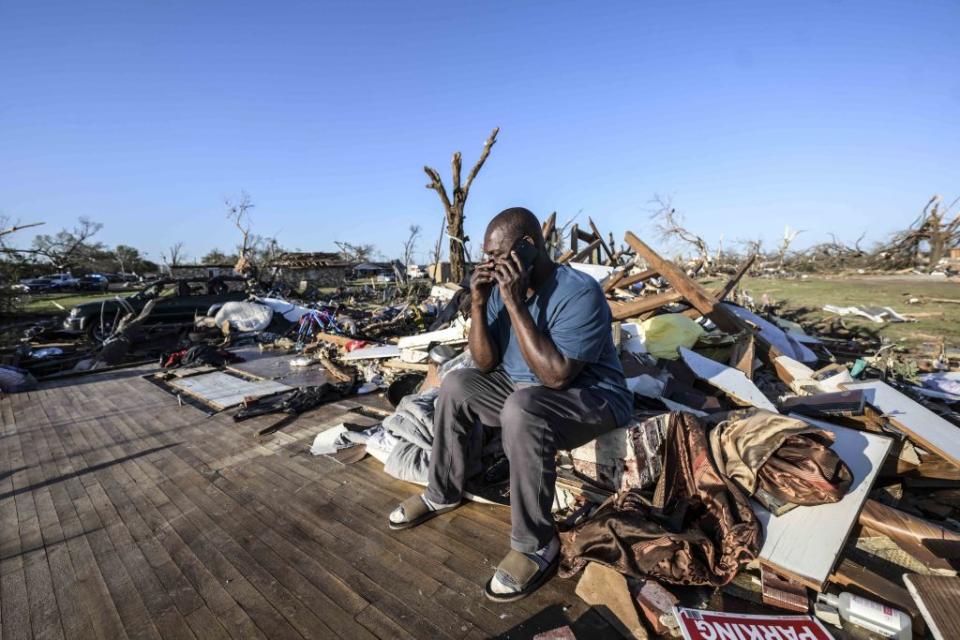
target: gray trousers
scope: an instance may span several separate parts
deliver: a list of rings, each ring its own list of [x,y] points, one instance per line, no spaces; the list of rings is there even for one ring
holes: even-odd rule
[[[431,501],[444,504],[458,502],[462,496],[469,454],[468,441],[477,421],[489,427],[500,427],[504,450],[510,463],[511,547],[520,552],[532,552],[547,545],[555,534],[551,512],[555,491],[556,470],[555,455],[558,449],[570,449],[583,445],[617,426],[613,413],[604,399],[590,390],[574,388],[556,390],[538,385],[517,385],[500,369],[485,375],[475,368],[451,371],[443,380],[437,401],[434,420],[434,438],[426,495]]]

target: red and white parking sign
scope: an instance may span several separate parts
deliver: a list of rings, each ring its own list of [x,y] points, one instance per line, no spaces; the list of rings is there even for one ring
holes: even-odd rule
[[[754,615],[723,613],[675,607],[674,612],[685,640],[834,640],[819,620],[809,616],[798,616]]]

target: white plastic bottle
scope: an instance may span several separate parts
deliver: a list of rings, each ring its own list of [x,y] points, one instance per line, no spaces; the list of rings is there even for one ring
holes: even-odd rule
[[[843,620],[864,628],[883,637],[898,640],[910,640],[912,637],[910,617],[904,612],[847,592],[843,592],[838,595],[824,593],[818,594],[817,599],[839,610],[840,615]]]

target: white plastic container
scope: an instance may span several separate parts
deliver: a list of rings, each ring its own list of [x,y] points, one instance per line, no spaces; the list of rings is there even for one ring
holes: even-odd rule
[[[818,600],[838,609],[841,617],[845,621],[868,630],[883,637],[898,640],[908,640],[912,639],[911,621],[908,615],[901,611],[845,591],[837,595],[822,593],[817,596]]]

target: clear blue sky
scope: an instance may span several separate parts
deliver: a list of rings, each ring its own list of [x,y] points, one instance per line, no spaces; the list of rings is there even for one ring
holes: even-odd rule
[[[254,230],[306,251],[332,249],[334,240],[373,242],[386,255],[397,256],[409,223],[424,226],[421,260],[439,232],[440,203],[421,170],[426,162],[448,177],[450,153],[460,148],[469,167],[494,124],[502,127],[500,140],[476,182],[467,207],[467,231],[478,245],[486,220],[505,206],[524,205],[542,215],[557,209],[562,220],[582,210],[619,237],[627,227],[652,238],[647,210],[653,193],[671,195],[691,226],[711,241],[762,236],[774,244],[786,225],[809,230],[799,238],[806,245],[836,235],[852,240],[865,230],[873,240],[906,225],[932,194],[960,195],[960,2],[589,2],[277,2],[1,0],[0,5],[0,213],[23,221],[44,220],[51,232],[83,215],[104,223],[101,241],[138,245],[152,256],[181,239],[194,259],[213,246],[228,248],[237,240],[223,213],[222,197],[246,189],[255,201]]]

